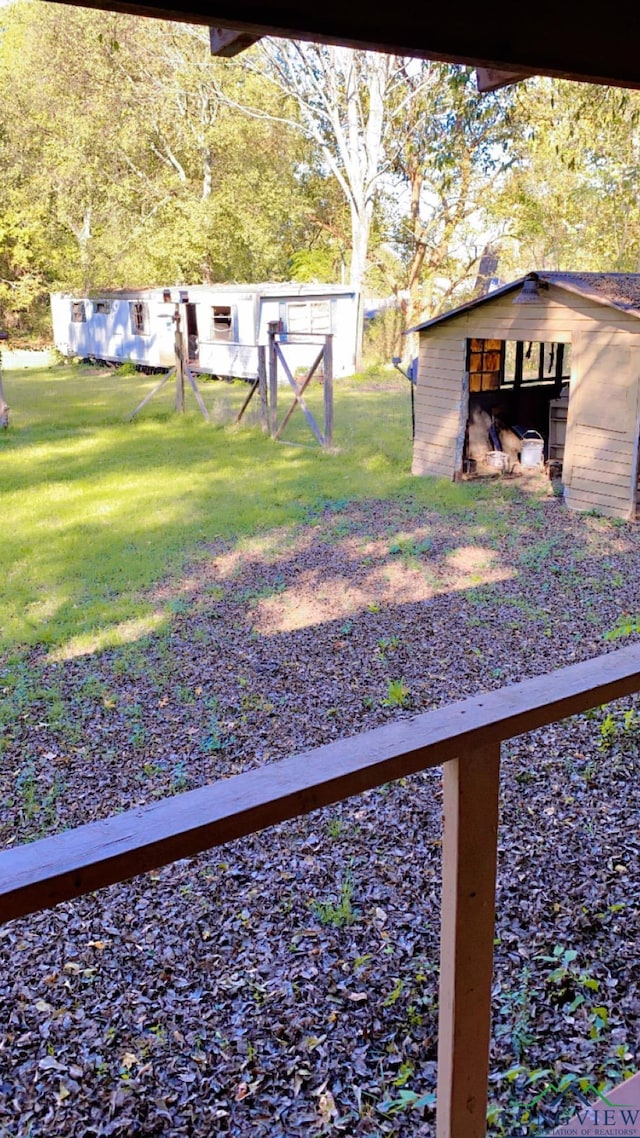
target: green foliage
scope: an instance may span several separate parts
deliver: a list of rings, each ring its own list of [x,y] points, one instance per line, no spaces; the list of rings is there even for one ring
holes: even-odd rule
[[[390,708],[408,708],[411,704],[411,694],[409,689],[403,679],[388,680],[386,697],[381,701],[383,706]]]
[[[324,254],[330,242],[323,238],[335,220],[333,196],[322,193],[327,181],[305,136],[281,130],[284,99],[257,72],[211,57],[207,29],[174,25],[169,36],[163,22],[35,3],[21,0],[3,9],[3,34],[0,43],[0,154],[3,170],[3,199],[0,208],[0,322],[17,331],[39,331],[47,314],[48,292],[55,287],[77,291],[175,281],[286,279],[291,258],[308,247],[329,269],[337,253]],[[236,109],[240,96],[252,102],[259,113],[251,117]],[[307,228],[310,213],[320,223],[312,250]]]
[[[626,637],[640,632],[640,616],[632,616],[625,614],[620,617],[615,625],[604,633],[604,640],[612,641]]]
[[[348,871],[342,880],[337,900],[333,898],[325,900],[312,900],[311,905],[312,910],[322,925],[331,925],[337,928],[341,928],[351,925],[359,919],[359,911],[352,905],[353,889],[354,889],[352,876]]]
[[[120,378],[128,378],[138,374],[138,369],[136,365],[133,361],[125,361],[116,368],[113,374]]]

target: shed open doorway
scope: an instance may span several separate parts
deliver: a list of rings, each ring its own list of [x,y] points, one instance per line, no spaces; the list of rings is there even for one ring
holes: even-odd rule
[[[187,361],[190,366],[199,364],[199,340],[197,320],[196,303],[185,303],[186,319],[187,353]]]
[[[481,473],[487,469],[485,459],[488,454],[504,453],[506,467],[510,468],[521,458],[523,437],[541,440],[543,457],[556,465],[559,474],[564,455],[571,369],[571,344],[562,342],[507,340],[473,337],[466,341],[466,368],[469,386],[467,425],[463,455],[463,471]]]

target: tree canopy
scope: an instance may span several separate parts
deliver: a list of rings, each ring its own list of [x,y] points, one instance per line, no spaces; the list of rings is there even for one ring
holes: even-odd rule
[[[28,0],[19,0],[3,9],[0,33],[0,156],[4,174],[0,213],[0,323],[30,336],[45,328],[48,291],[59,288],[82,292],[127,285],[292,279],[352,282],[359,289],[402,299],[407,323],[472,295],[483,250],[495,248],[501,279],[534,268],[634,270],[640,265],[639,94],[536,78],[490,96],[479,96],[467,68],[333,47],[266,40],[232,61],[210,57],[207,29]]]

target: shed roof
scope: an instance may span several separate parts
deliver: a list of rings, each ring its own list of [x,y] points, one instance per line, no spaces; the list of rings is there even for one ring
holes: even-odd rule
[[[483,305],[490,304],[498,298],[521,288],[527,278],[536,278],[540,281],[581,296],[615,309],[624,311],[640,318],[640,274],[626,273],[564,272],[542,271],[529,274],[431,319],[414,326],[409,332],[422,331],[456,317]]]

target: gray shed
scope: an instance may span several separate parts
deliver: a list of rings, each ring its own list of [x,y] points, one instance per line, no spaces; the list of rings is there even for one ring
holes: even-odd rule
[[[471,468],[481,469],[484,456],[477,450],[492,451],[497,435],[514,457],[522,431],[537,432],[544,440],[544,454],[561,465],[566,504],[574,509],[595,509],[609,515],[635,519],[638,499],[638,455],[640,396],[640,274],[556,272],[533,273],[418,326],[420,347],[416,403],[416,423],[412,470],[416,474],[455,478]],[[488,436],[482,443],[482,428]]]

